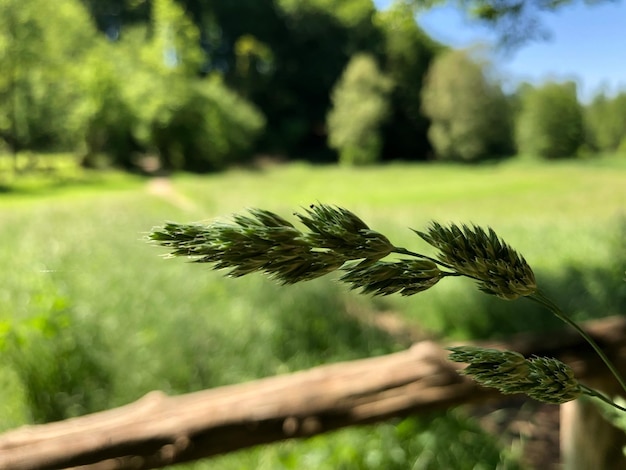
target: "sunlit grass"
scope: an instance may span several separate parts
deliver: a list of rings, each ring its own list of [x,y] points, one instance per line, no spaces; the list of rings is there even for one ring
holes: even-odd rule
[[[80,165],[76,155],[69,153],[37,154],[29,152],[22,152],[15,157],[7,154],[0,154],[0,207],[18,204],[23,204],[33,201],[40,201],[42,197],[72,197],[76,196],[85,197],[91,192],[99,193],[105,190],[137,189],[138,185],[144,185],[145,178],[109,169],[93,170],[84,168]]]
[[[617,313],[626,305],[622,280],[626,253],[620,233],[626,200],[626,167],[612,162],[554,163],[511,162],[478,166],[421,164],[394,164],[354,169],[296,164],[259,170],[242,169],[207,176],[175,175],[169,184],[114,175],[97,183],[0,194],[0,258],[5,274],[0,295],[0,328],[22,325],[41,311],[34,299],[44,297],[64,299],[71,326],[94,337],[95,360],[105,368],[111,379],[92,406],[101,408],[125,404],[156,388],[174,394],[291,371],[323,363],[391,352],[406,345],[344,310],[358,301],[359,311],[392,310],[407,322],[440,337],[492,336],[555,323],[523,301],[508,303],[477,293],[471,282],[458,279],[444,280],[436,288],[412,298],[367,299],[334,282],[333,276],[298,286],[281,287],[259,275],[240,279],[228,279],[204,266],[161,258],[163,251],[146,243],[143,237],[151,228],[168,220],[187,222],[223,217],[250,207],[263,207],[292,219],[291,212],[316,201],[344,206],[358,214],[372,227],[390,237],[395,244],[425,250],[425,245],[408,227],[421,229],[432,219],[490,225],[528,260],[548,289],[579,317]],[[14,426],[28,417],[15,376],[5,362],[0,369],[0,401],[13,404],[0,407],[0,429]],[[272,468],[277,446],[264,457],[230,457],[220,461],[219,468],[243,468],[245,460],[266,461],[265,468]]]

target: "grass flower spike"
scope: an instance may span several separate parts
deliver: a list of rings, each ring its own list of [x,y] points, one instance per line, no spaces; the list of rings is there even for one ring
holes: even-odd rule
[[[338,270],[344,272],[340,280],[364,293],[383,296],[397,293],[404,296],[410,296],[431,288],[447,276],[464,276],[476,281],[481,291],[508,300],[525,297],[540,304],[577,331],[591,345],[626,391],[626,383],[603,351],[585,331],[537,288],[534,273],[524,258],[498,237],[493,230],[475,226],[432,223],[425,232],[414,230],[423,240],[440,251],[435,258],[395,246],[384,235],[371,229],[356,215],[343,208],[315,203],[295,216],[307,230],[301,230],[280,216],[262,209],[251,209],[247,215],[235,214],[230,222],[215,222],[209,225],[169,223],[152,231],[148,238],[155,243],[170,249],[170,256],[186,256],[195,262],[212,264],[214,269],[227,269],[230,276],[237,277],[256,272],[264,273],[284,284],[310,280]],[[596,397],[622,411],[626,411],[598,392],[578,382],[567,365],[553,358],[526,358],[515,352],[465,346],[451,349],[450,360],[470,364],[463,372],[484,386],[496,388],[505,394],[524,393],[537,400],[549,403],[562,403],[573,400],[582,394]],[[404,259],[392,259],[399,255]]]
[[[439,270],[436,264],[427,260],[404,260],[395,262],[378,261],[374,263],[361,263],[354,267],[346,268],[347,273],[340,280],[351,284],[352,289],[361,288],[363,293],[371,293],[375,295],[388,295],[396,293],[405,296],[410,296],[434,286],[445,274]]]
[[[497,388],[501,393],[506,394],[524,393],[534,399],[545,403],[560,404],[576,399],[585,392],[585,388],[578,383],[570,367],[556,359],[539,357],[526,360],[521,354],[511,351],[502,351],[477,347],[463,346],[450,348],[451,352],[449,359],[455,362],[465,362],[470,364],[462,373],[471,377],[482,386]]]
[[[348,260],[365,259],[373,261],[386,256],[392,251],[393,246],[386,237],[372,230],[360,219],[350,211],[325,205],[312,205],[306,214],[295,214],[311,231],[305,234],[279,215],[260,209],[249,209],[250,215],[234,214],[232,223],[218,222],[208,225],[167,223],[164,227],[153,230],[149,239],[171,249],[170,256],[187,256],[200,263],[214,263],[214,269],[229,269],[229,276],[237,277],[256,272],[262,272],[286,284],[299,282],[316,278],[337,270]]]
[[[358,217],[347,209],[322,204],[315,204],[306,209],[306,214],[295,213],[299,220],[311,231],[305,234],[306,240],[314,247],[331,250],[340,255],[347,260],[366,258],[375,260],[383,258],[390,254],[394,248],[390,241],[383,235],[371,229]]]
[[[398,293],[405,296],[416,294],[433,286],[442,278],[448,276],[466,276],[478,281],[480,290],[507,299],[530,295],[536,290],[534,275],[526,261],[505,243],[490,228],[487,232],[478,227],[444,227],[434,222],[426,233],[416,231],[423,239],[440,250],[438,260],[393,245],[386,236],[373,230],[350,210],[323,204],[312,204],[302,213],[294,214],[309,231],[302,231],[280,216],[265,210],[251,208],[248,215],[234,214],[231,223],[217,222],[207,226],[170,223],[153,231],[149,237],[152,241],[171,249],[171,256],[187,256],[197,262],[212,263],[215,269],[229,269],[229,275],[236,277],[260,271],[286,284],[294,283],[316,278],[341,268],[346,272],[341,279],[364,292],[379,295]],[[395,261],[380,261],[393,253],[418,258]]]
[[[462,227],[453,224],[446,228],[434,221],[426,232],[414,231],[424,240],[439,250],[439,260],[459,273],[472,278],[478,281],[479,289],[487,293],[509,300],[533,294],[537,288],[533,271],[527,263],[524,258],[498,237],[492,229],[485,230],[480,227],[463,225]]]
[[[536,357],[529,360],[530,366],[530,377],[533,387],[526,392],[531,398],[547,403],[559,404],[574,400],[584,393],[584,389],[575,378],[573,371],[570,367],[554,358]]]
[[[252,209],[249,216],[235,215],[232,223],[217,222],[207,226],[169,223],[162,228],[151,233],[150,238],[163,246],[171,248],[171,256],[187,256],[200,263],[214,263],[214,269],[230,269],[229,276],[237,277],[256,272],[263,272],[284,283],[292,283],[315,278],[337,269],[344,263],[331,254],[324,252],[312,252],[302,233],[290,223],[281,217],[268,211]]]
[[[524,393],[528,388],[529,382],[528,377],[530,372],[527,360],[519,353],[512,351],[506,351],[468,346],[450,348],[451,353],[449,359],[455,362],[469,363],[469,365],[462,373],[471,377],[482,386],[496,388],[505,394]]]

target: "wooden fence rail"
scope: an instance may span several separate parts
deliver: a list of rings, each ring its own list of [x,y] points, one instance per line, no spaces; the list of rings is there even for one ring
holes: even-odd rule
[[[498,394],[491,389],[483,389],[458,375],[459,365],[446,360],[447,352],[434,342],[427,341],[416,344],[406,351],[379,357],[321,366],[305,371],[173,397],[154,391],[134,403],[115,409],[53,423],[23,427],[0,435],[0,469],[20,470],[74,468],[107,469],[148,469],[194,460],[266,443],[318,434],[343,427],[383,421],[392,418],[468,403],[476,403],[498,398]],[[480,343],[484,346],[513,349],[528,355],[534,354],[558,357],[571,365],[580,379],[610,386],[606,368],[577,335],[568,331],[559,334],[518,336],[502,343]],[[623,371],[626,363],[626,319],[616,317],[588,324],[585,327]]]

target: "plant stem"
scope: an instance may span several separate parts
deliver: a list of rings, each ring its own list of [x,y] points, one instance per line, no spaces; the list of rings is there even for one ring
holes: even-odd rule
[[[392,251],[393,253],[402,254],[414,257],[416,257],[428,260],[441,265],[447,268],[451,269],[451,267],[446,265],[435,259],[425,255],[423,255],[419,253],[414,252],[402,247],[395,247],[395,245]]]
[[[611,400],[599,392],[593,389],[582,384],[580,384],[581,390],[582,388],[583,393],[589,396],[595,397],[601,400],[607,404],[612,406],[621,411],[626,412],[626,408],[623,407],[615,403]]]
[[[414,252],[404,248],[400,247],[395,247],[394,245],[393,253],[402,254],[423,259],[431,261],[434,263],[451,270],[457,273],[453,266],[447,264],[434,258]],[[459,276],[464,274],[458,273]]]
[[[575,329],[592,347],[609,369],[624,391],[626,392],[626,384],[619,373],[616,368],[596,342],[574,321],[570,318],[555,304],[541,292],[539,290],[527,297],[528,298],[542,305],[552,312],[555,316]]]

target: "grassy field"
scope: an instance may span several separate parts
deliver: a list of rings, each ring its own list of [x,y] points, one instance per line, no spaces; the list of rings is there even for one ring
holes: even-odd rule
[[[423,229],[431,219],[489,225],[530,261],[542,286],[567,310],[580,319],[622,313],[626,310],[626,284],[622,280],[626,266],[626,165],[617,159],[591,162],[542,164],[524,161],[478,166],[400,164],[358,169],[298,164],[204,176],[178,175],[167,181],[115,176],[72,185],[51,185],[44,193],[32,187],[0,194],[0,259],[5,273],[0,291],[0,350],[7,359],[0,366],[0,431],[26,422],[56,419],[128,403],[153,389],[179,393],[292,371],[324,363],[386,353],[406,347],[406,342],[366,321],[381,312],[392,312],[408,326],[440,338],[493,337],[522,330],[556,328],[558,323],[526,301],[506,303],[478,293],[471,283],[460,279],[447,280],[428,292],[409,298],[371,299],[346,290],[333,276],[293,287],[280,287],[260,276],[230,280],[204,266],[162,259],[163,251],[144,242],[148,230],[168,220],[184,222],[207,220],[259,206],[289,217],[293,211],[316,201],[347,207],[398,245],[424,252],[426,245],[408,229]],[[481,447],[486,468],[518,468],[461,415],[454,414],[344,432],[299,443],[285,443],[212,460],[211,468],[229,469],[410,468],[418,455],[436,455],[441,448],[448,457],[433,457],[418,468],[454,468],[437,459],[454,458],[461,462]],[[456,450],[437,437],[462,431],[471,436],[470,447],[458,445]],[[209,468],[209,464],[200,463],[186,468]]]

